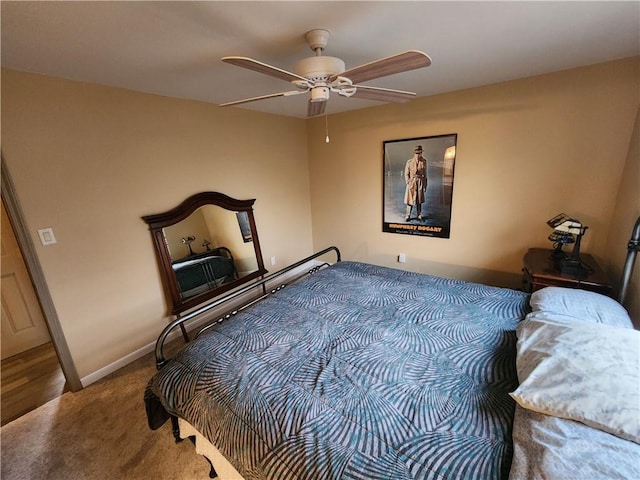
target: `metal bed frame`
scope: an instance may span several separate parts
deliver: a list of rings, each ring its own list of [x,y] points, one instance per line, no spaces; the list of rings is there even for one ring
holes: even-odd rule
[[[179,328],[183,329],[186,323],[234,299],[261,287],[262,294],[252,299],[238,308],[206,323],[197,330],[194,339],[204,331],[233,317],[241,311],[284,288],[289,284],[307,275],[312,274],[330,265],[326,262],[320,263],[309,270],[291,279],[287,279],[287,283],[280,283],[277,287],[267,290],[266,284],[307,263],[332,251],[336,254],[337,262],[341,262],[341,253],[337,247],[331,246],[267,276],[263,276],[260,280],[253,282],[218,299],[208,303],[174,320],[166,326],[157,339],[155,349],[156,366],[159,371],[167,362],[164,353],[164,346],[169,336],[174,329]]]
[[[640,251],[640,217],[638,217],[634,226],[627,248],[628,252],[623,272],[619,290],[618,301],[621,305],[625,302],[628,291],[635,262],[638,251]]]
[[[308,274],[312,274],[330,264],[325,262],[317,265],[305,273],[277,286],[271,290],[267,290],[266,284],[299,267],[315,259],[332,251],[336,254],[336,262],[341,262],[341,253],[337,247],[332,246],[305,258],[274,273],[263,277],[259,280],[198,308],[189,313],[182,316],[169,323],[158,337],[155,348],[156,365],[159,370],[167,363],[164,353],[164,345],[171,332],[176,328],[184,329],[186,323],[227,302],[260,287],[262,288],[262,294],[240,307],[229,312],[218,318],[207,323],[196,332],[196,337],[206,330],[234,316],[243,310],[285,287],[290,283]],[[622,305],[626,299],[637,254],[640,249],[640,216],[635,223],[627,248],[628,252],[620,284],[617,300]]]

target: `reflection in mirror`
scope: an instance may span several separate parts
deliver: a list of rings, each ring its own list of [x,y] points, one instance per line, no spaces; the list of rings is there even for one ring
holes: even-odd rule
[[[153,234],[166,285],[173,304],[173,313],[178,314],[183,311],[268,272],[264,268],[256,231],[252,207],[254,200],[239,201],[216,192],[204,192],[190,197],[177,207],[167,212],[143,217]]]
[[[182,299],[187,299],[252,273],[258,269],[251,237],[247,212],[234,212],[212,205],[206,205],[199,208],[183,221],[164,228],[163,232]]]

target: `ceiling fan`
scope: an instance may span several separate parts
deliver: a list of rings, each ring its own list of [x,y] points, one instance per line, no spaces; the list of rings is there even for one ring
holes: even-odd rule
[[[305,39],[316,55],[298,61],[291,72],[247,57],[231,56],[223,57],[222,61],[290,82],[297,88],[294,90],[264,95],[220,104],[220,106],[231,106],[265,99],[311,93],[311,97],[308,104],[307,117],[323,114],[331,91],[341,96],[386,102],[401,103],[407,102],[417,95],[413,92],[368,86],[360,83],[386,76],[428,66],[432,63],[430,57],[421,51],[411,50],[345,70],[345,64],[340,58],[321,55],[328,43],[329,33],[326,29],[315,29],[306,33]]]

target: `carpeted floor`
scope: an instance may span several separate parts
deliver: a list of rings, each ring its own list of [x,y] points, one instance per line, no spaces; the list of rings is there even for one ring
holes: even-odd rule
[[[68,392],[5,426],[0,429],[1,453],[1,479],[6,480],[85,480],[200,479],[208,479],[209,467],[207,461],[195,452],[193,444],[187,441],[175,444],[169,421],[161,428],[152,432],[147,425],[143,397],[145,386],[155,371],[154,356],[150,354],[77,393]]]

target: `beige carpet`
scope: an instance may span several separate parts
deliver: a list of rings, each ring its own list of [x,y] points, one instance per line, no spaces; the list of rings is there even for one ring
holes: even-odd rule
[[[49,480],[186,479],[208,479],[209,465],[202,456],[196,454],[192,442],[186,441],[176,444],[172,436],[170,421],[154,432],[147,427],[143,398],[145,386],[155,371],[153,355],[148,355],[77,393],[68,392],[5,426],[0,429],[1,453],[1,480]]]

